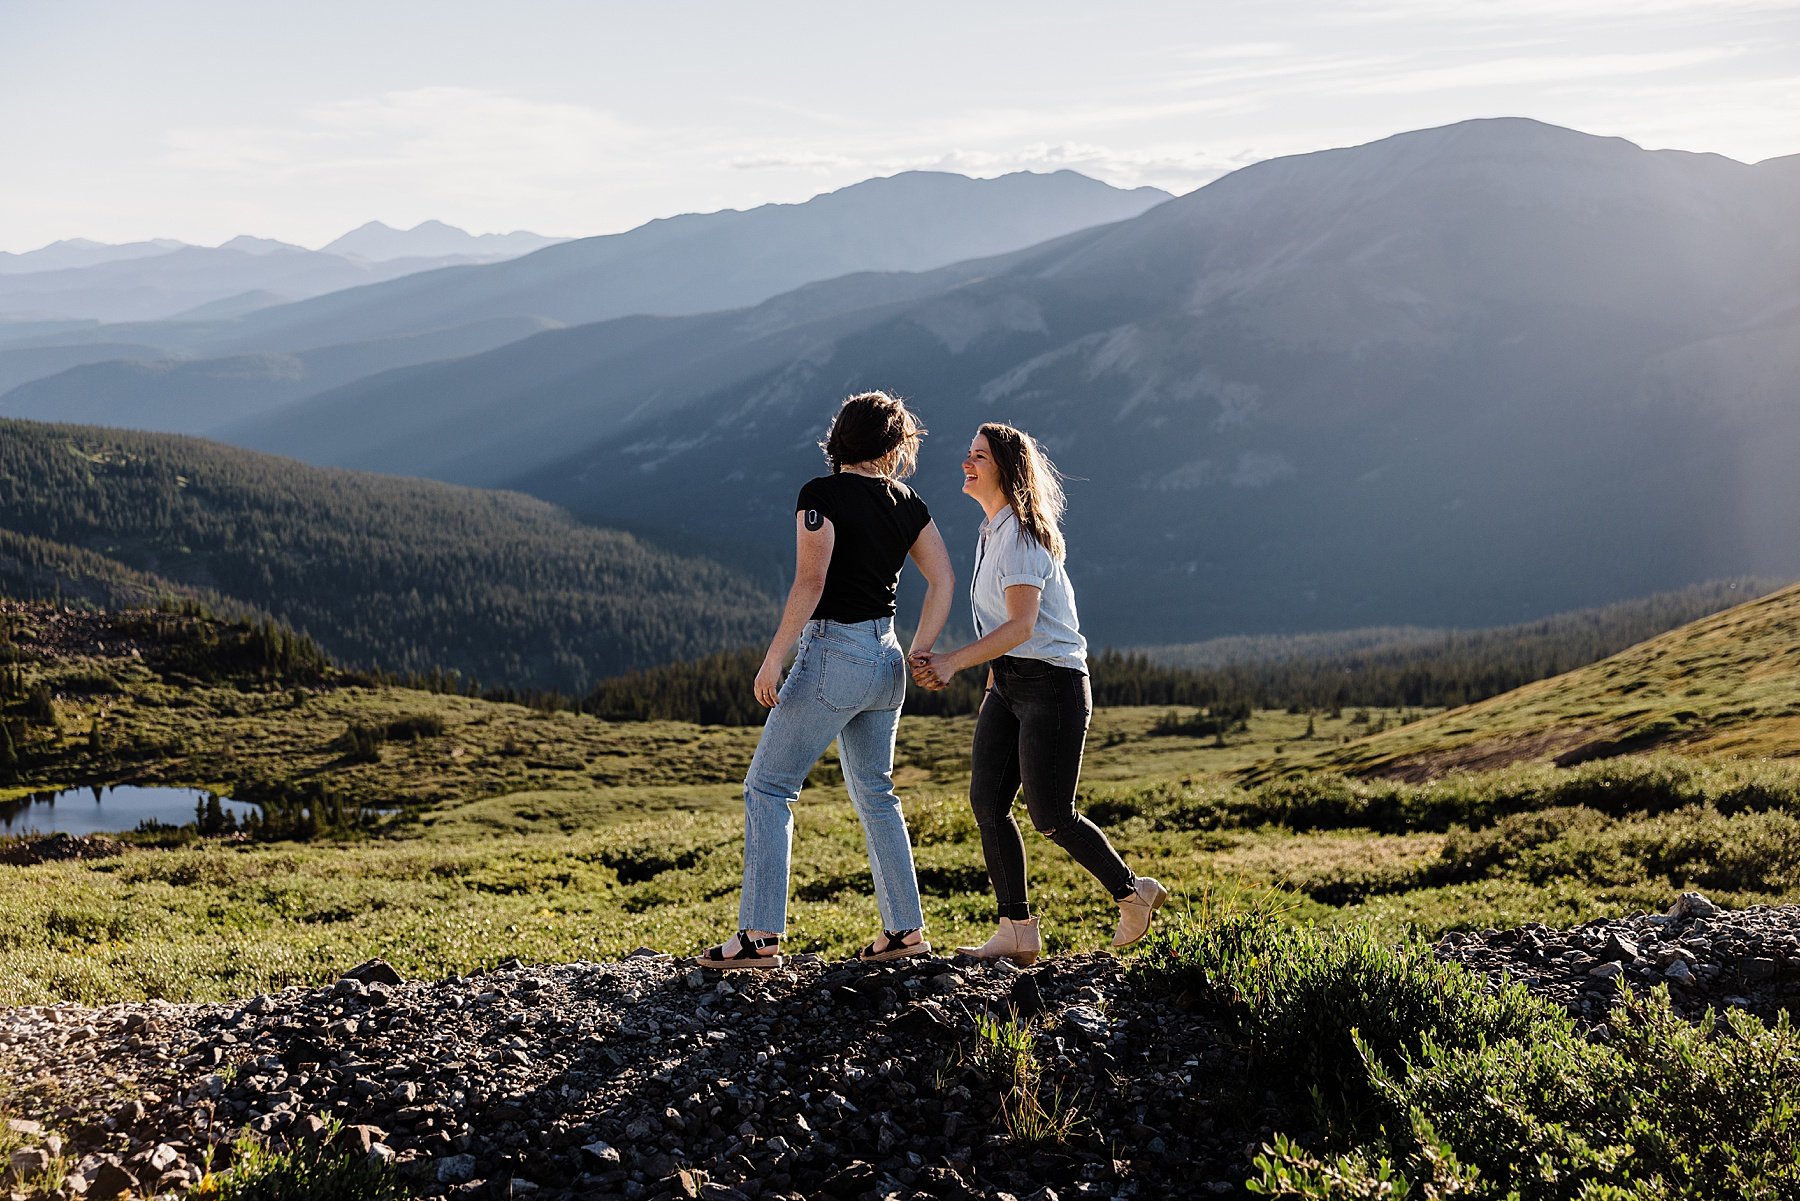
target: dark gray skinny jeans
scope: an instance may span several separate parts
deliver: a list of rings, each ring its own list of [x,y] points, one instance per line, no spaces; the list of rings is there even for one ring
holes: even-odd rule
[[[1092,706],[1088,677],[1083,672],[1037,660],[1004,656],[991,662],[995,685],[984,696],[973,741],[970,798],[1000,916],[1020,921],[1030,916],[1022,835],[1012,815],[1013,801],[1022,789],[1028,813],[1035,828],[1069,853],[1118,900],[1131,895],[1137,879],[1098,827],[1075,810],[1074,799]]]

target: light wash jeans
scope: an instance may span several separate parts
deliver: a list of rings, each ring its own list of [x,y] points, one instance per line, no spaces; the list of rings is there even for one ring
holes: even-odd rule
[[[847,789],[862,823],[883,930],[900,931],[923,927],[922,909],[904,815],[891,783],[895,741],[908,670],[889,618],[856,623],[809,620],[799,640],[797,658],[768,717],[745,781],[745,870],[739,922],[740,928],[785,933],[793,828],[792,807],[809,772],[835,737]]]

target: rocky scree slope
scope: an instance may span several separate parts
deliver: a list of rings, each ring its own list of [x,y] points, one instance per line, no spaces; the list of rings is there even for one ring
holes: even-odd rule
[[[322,1136],[333,1118],[348,1152],[391,1159],[411,1195],[485,1197],[855,1197],[1146,1196],[1237,1194],[1253,1152],[1272,1132],[1257,1105],[1244,1105],[1246,1064],[1208,1021],[1134,995],[1118,960],[1104,954],[1044,961],[1031,970],[930,959],[864,966],[795,955],[783,970],[723,977],[647,950],[618,963],[517,966],[435,983],[404,982],[379,960],[324,988],[293,988],[238,1004],[27,1007],[0,1013],[0,1073],[15,1083],[10,1103],[32,1133],[29,1169],[59,1152],[72,1165],[59,1197],[182,1191],[200,1181],[209,1145],[218,1171],[242,1127],[278,1144]],[[1033,1020],[1027,1040],[1038,1063],[1026,1088],[1079,1117],[1063,1142],[1012,1137],[1000,1108],[1021,1106],[1008,1074],[983,1057],[976,1023],[1015,1013]]]
[[[1708,1010],[1743,1009],[1767,1021],[1800,1011],[1800,906],[1756,906],[1734,911],[1724,910],[1699,893],[1684,893],[1666,914],[1642,914],[1620,919],[1598,919],[1566,931],[1534,923],[1512,931],[1451,932],[1437,943],[1436,953],[1493,979],[1517,982],[1565,1007],[1576,1018],[1599,1024],[1627,991],[1667,986],[1675,1012],[1694,1020]]]
[[[500,967],[435,983],[407,982],[375,960],[325,988],[292,988],[237,1004],[24,1007],[0,1013],[0,1072],[12,1083],[20,1174],[40,1169],[59,1153],[71,1166],[58,1197],[182,1191],[200,1181],[209,1145],[218,1170],[242,1128],[278,1144],[335,1136],[346,1153],[391,1161],[411,1195],[463,1197],[783,1198],[1040,1198],[1240,1195],[1254,1154],[1277,1128],[1300,1134],[1308,1119],[1259,1074],[1238,1041],[1180,997],[1151,999],[1133,989],[1118,960],[1102,954],[1047,960],[1032,968],[929,959],[865,966],[796,955],[783,970],[722,976],[644,949],[618,963]],[[1596,921],[1565,932],[1541,926],[1446,936],[1436,951],[1494,979],[1520,981],[1586,1019],[1595,1038],[1623,988],[1668,985],[1677,1010],[1690,1018],[1729,1005],[1772,1019],[1800,997],[1800,905],[1727,911],[1687,893],[1665,914]],[[1035,1064],[1020,1084],[978,1029],[996,1020],[1016,1019]],[[1059,1138],[1031,1137],[1024,1092],[1073,1118]]]

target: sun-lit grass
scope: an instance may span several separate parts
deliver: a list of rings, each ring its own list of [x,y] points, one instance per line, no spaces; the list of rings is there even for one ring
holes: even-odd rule
[[[55,666],[87,681],[57,694],[65,754],[36,770],[35,787],[83,781],[83,728],[105,706],[107,738],[143,749],[131,768],[136,781],[229,787],[233,779],[325,778],[361,804],[399,810],[368,838],[309,843],[191,842],[87,861],[0,867],[0,1004],[136,998],[217,999],[328,979],[375,955],[411,976],[433,978],[515,957],[535,962],[618,957],[641,945],[689,954],[734,930],[742,863],[740,783],[759,731],[669,723],[618,723],[391,687],[176,687],[116,658]],[[1172,921],[1210,895],[1249,896],[1292,921],[1427,933],[1537,920],[1569,925],[1603,913],[1665,905],[1672,890],[1703,886],[1729,904],[1783,899],[1800,887],[1800,767],[1667,756],[1453,774],[1425,784],[1246,769],[1365,755],[1394,739],[1415,748],[1431,729],[1445,747],[1481,732],[1472,712],[1260,712],[1224,738],[1158,734],[1169,709],[1103,709],[1094,716],[1080,800],[1135,868],[1172,888]],[[903,718],[895,774],[911,825],[931,940],[942,948],[987,937],[993,905],[966,794],[971,718]],[[863,841],[832,756],[826,756],[798,806],[788,950],[847,957],[878,928]],[[1102,889],[1022,818],[1035,903],[1052,954],[1108,946],[1117,911]],[[349,726],[419,728],[425,736],[382,742],[371,762],[345,755],[343,734]],[[1691,656],[1684,670],[1711,677]]]
[[[1800,758],[1800,584],[1665,633],[1597,663],[1341,747],[1303,748],[1268,766],[1260,775],[1317,770],[1376,772],[1419,778],[1465,767],[1484,769],[1566,755],[1586,757],[1659,747],[1690,754],[1777,758]]]
[[[741,809],[732,786],[538,791],[435,807],[396,836],[322,844],[205,843],[89,861],[0,868],[0,1003],[159,997],[209,1000],[331,978],[364,959],[382,955],[411,977],[439,977],[516,956],[535,962],[614,958],[642,945],[688,954],[734,930],[742,861]],[[1091,806],[1132,866],[1172,887],[1171,919],[1216,894],[1263,895],[1291,920],[1429,934],[1534,920],[1571,925],[1600,914],[1664,906],[1674,891],[1699,885],[1730,905],[1777,900],[1795,890],[1799,771],[1649,761],[1598,765],[1562,774],[1524,768],[1458,783],[1362,786],[1374,802],[1333,785],[1299,808],[1288,791],[1237,792],[1210,780],[1100,784]],[[861,832],[840,786],[811,786],[798,805],[788,949],[847,958],[878,925]],[[939,947],[986,938],[993,915],[977,834],[960,787],[913,787],[906,795],[931,938]],[[1071,859],[1025,825],[1033,894],[1051,953],[1104,949],[1117,914],[1111,901]],[[1378,832],[1365,822],[1404,812],[1486,814],[1473,830]]]

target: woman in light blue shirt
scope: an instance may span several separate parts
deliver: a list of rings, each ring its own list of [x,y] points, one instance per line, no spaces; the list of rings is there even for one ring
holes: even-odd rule
[[[1123,947],[1141,939],[1169,893],[1157,880],[1134,875],[1099,828],[1075,810],[1074,801],[1091,709],[1085,639],[1081,636],[1073,591],[1064,566],[1063,495],[1054,466],[1032,437],[1008,425],[982,424],[963,463],[964,489],[985,510],[970,593],[977,640],[954,651],[912,655],[913,677],[924,688],[943,688],[957,671],[983,663],[990,665],[972,750],[970,797],[997,901],[998,930],[983,946],[958,948],[962,954],[1029,964],[1041,954],[1041,931],[1028,901],[1023,841],[1011,809],[1021,789],[1034,827],[1070,854],[1112,894],[1121,909],[1113,946]]]

